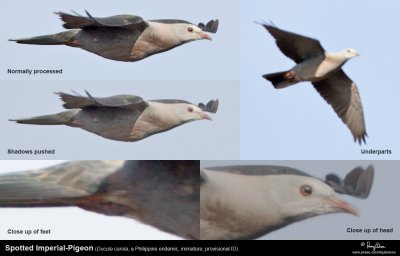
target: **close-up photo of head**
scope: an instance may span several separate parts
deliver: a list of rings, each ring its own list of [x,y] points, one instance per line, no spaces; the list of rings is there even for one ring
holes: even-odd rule
[[[396,231],[399,227],[395,217],[400,213],[400,208],[389,202],[394,202],[400,192],[394,182],[399,179],[399,161],[201,161],[200,214],[200,239],[209,239],[222,240],[229,239],[304,240],[349,239],[353,240],[368,239],[398,239]],[[384,230],[373,233],[362,231],[378,227]]]

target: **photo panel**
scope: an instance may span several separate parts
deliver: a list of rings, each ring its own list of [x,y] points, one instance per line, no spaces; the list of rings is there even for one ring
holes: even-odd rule
[[[176,233],[190,226],[177,224],[167,220],[173,215],[174,220],[200,225],[200,239],[247,239],[288,240],[307,239],[329,240],[333,239],[366,240],[397,239],[396,231],[398,227],[396,219],[400,211],[389,202],[396,202],[399,161],[170,161],[149,160],[65,161],[10,161],[2,160],[1,165],[1,218],[9,220],[4,228],[15,230],[52,230],[47,234],[15,234],[2,232],[2,239],[107,239],[169,239],[188,238],[186,234]],[[138,218],[134,209],[149,210],[143,218]],[[18,185],[18,190],[10,195],[9,184]],[[345,185],[336,182],[333,177],[344,179]],[[158,231],[165,225],[170,225],[167,232]],[[130,195],[125,201],[120,196],[124,193]],[[166,189],[171,181],[175,189]],[[109,197],[117,189],[122,193]],[[107,207],[118,202],[119,207]],[[97,204],[105,200],[111,204]],[[157,214],[162,214],[163,218],[157,220]],[[188,220],[188,212],[194,215]],[[276,221],[284,221],[276,227]],[[180,197],[178,204],[174,196]],[[84,200],[88,195],[92,200]],[[106,209],[109,216],[103,215]],[[125,216],[117,216],[123,212]],[[127,208],[120,207],[128,204]]]
[[[318,1],[241,1],[241,58],[241,159],[269,160],[340,160],[399,159],[399,140],[396,135],[400,127],[394,113],[400,106],[397,97],[399,90],[397,79],[389,74],[397,74],[398,41],[392,32],[398,27],[397,15],[398,3],[392,0],[384,4],[377,2],[360,3],[339,1],[329,3]],[[321,62],[325,51],[335,55],[339,65],[343,61],[341,68],[345,75],[335,76],[329,80],[318,81],[321,77],[326,78],[337,72],[333,71],[324,77],[329,68],[335,66],[332,62]],[[286,82],[279,83],[279,77],[270,75],[286,71]],[[294,71],[289,72],[296,65],[295,60],[300,65]],[[265,76],[276,83],[276,89]],[[314,86],[309,81],[297,82],[303,80],[314,80]],[[379,19],[370,19],[380,13]],[[352,55],[345,57],[348,49]],[[300,64],[307,59],[306,64]]]
[[[396,220],[400,209],[390,202],[396,201],[400,192],[397,188],[396,182],[399,178],[399,161],[355,161],[246,161],[201,161],[201,168],[204,172],[202,177],[201,198],[201,216],[203,223],[212,223],[205,232],[204,225],[200,227],[203,237],[221,239],[232,236],[236,239],[294,240],[398,240],[397,230],[399,226]],[[342,184],[333,182],[343,180]]]
[[[75,159],[162,159],[166,160],[203,159],[239,159],[239,83],[235,81],[178,81],[10,81],[6,83],[7,93],[1,95],[1,105],[6,111],[1,112],[1,146],[0,155],[2,159]],[[66,109],[60,95],[54,94],[60,92],[67,94],[65,100],[73,105]],[[216,109],[208,109],[210,100]],[[97,102],[92,98],[100,98]],[[117,96],[110,99],[105,97]]]
[[[42,1],[39,9],[37,4],[29,1],[19,0],[15,1],[4,1],[2,7],[1,23],[9,25],[3,26],[1,40],[2,58],[0,62],[1,80],[162,80],[239,80],[239,1],[231,1],[225,0],[216,2],[207,0],[199,4],[189,1],[172,0],[167,2],[159,1],[121,1],[117,4],[107,0],[97,1],[93,0],[83,1]],[[219,20],[217,31],[206,29],[207,22]],[[37,40],[19,40],[20,44],[10,40],[23,39],[47,35]],[[63,16],[70,34],[59,34],[55,36],[47,36],[67,31],[63,26]],[[197,26],[201,22],[207,31],[194,37],[200,30]],[[187,30],[188,22],[195,26]],[[86,32],[79,34],[81,28]],[[44,44],[62,44],[60,45],[42,45]],[[109,19],[102,18],[117,16]],[[77,16],[79,19],[70,17]]]

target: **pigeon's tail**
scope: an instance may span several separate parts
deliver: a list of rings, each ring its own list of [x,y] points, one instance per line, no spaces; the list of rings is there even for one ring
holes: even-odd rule
[[[33,117],[29,118],[19,119],[11,119],[8,121],[14,121],[18,123],[24,124],[43,125],[59,125],[66,124],[71,122],[73,118],[79,110],[77,109],[75,110],[71,110],[51,115],[46,115]]]
[[[14,41],[21,44],[25,44],[46,45],[69,45],[74,46],[73,40],[78,32],[81,31],[78,29],[72,29],[74,30],[70,30],[63,32],[55,34],[27,38],[13,39],[9,39],[9,41]]]
[[[41,179],[47,179],[45,172],[42,176],[41,176],[28,172],[21,172],[23,173],[8,174],[0,176],[0,207],[40,207],[63,206],[73,206],[82,196],[78,193],[72,194],[75,191],[69,192],[68,187],[64,187],[54,182],[42,182]]]
[[[298,82],[294,79],[294,73],[291,71],[283,71],[285,72],[280,72],[269,74],[267,74],[263,75],[263,77],[271,82],[276,89],[280,89],[294,84]]]

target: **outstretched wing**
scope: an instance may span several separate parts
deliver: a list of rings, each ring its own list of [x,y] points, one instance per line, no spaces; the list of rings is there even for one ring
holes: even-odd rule
[[[124,161],[73,161],[43,169],[2,175],[0,177],[0,207],[25,207],[48,206],[63,206],[74,205],[74,199],[78,199],[87,196],[96,192],[99,186],[106,176],[115,171],[122,166]]]
[[[360,144],[365,141],[367,135],[361,99],[357,86],[344,72],[345,71],[341,70],[329,77],[318,82],[313,82],[314,87],[320,94],[333,108],[336,113],[349,128],[353,136],[354,140]]]
[[[62,92],[57,93],[64,102],[66,104],[62,105],[67,109],[74,109],[78,108],[81,109],[85,108],[102,107],[126,108],[129,109],[146,108],[148,105],[148,103],[138,96],[132,95],[119,95],[108,97],[100,98],[96,98],[92,96],[86,91],[88,97],[82,96],[76,93],[76,95],[67,94]]]
[[[206,112],[215,113],[217,112],[219,104],[219,100],[218,99],[216,100],[210,100],[207,104],[201,103],[198,104],[198,107],[204,111]]]
[[[216,33],[218,29],[219,24],[219,20],[217,19],[213,20],[210,20],[207,24],[201,23],[198,24],[198,27],[202,29],[203,31],[211,33]]]
[[[270,24],[260,24],[265,27],[271,35],[275,38],[277,46],[281,51],[285,55],[290,58],[297,63],[300,63],[310,58],[318,56],[325,52],[319,41],[315,39],[307,37],[297,34],[282,30]]]
[[[86,10],[87,17],[82,16],[76,13],[76,15],[69,14],[62,12],[55,13],[60,16],[60,17],[64,22],[63,26],[67,29],[71,29],[91,27],[116,27],[130,29],[140,29],[144,30],[148,26],[147,22],[142,19],[141,17],[132,15],[119,15],[102,18],[94,17]]]
[[[349,195],[360,198],[367,198],[369,195],[372,187],[374,176],[374,170],[373,166],[368,166],[366,170],[360,167],[358,167],[349,172],[343,180],[335,174],[330,174],[326,176],[326,183],[332,187],[336,192]]]

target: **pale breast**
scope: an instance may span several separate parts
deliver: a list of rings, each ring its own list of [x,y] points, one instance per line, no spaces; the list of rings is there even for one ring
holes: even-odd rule
[[[173,34],[171,34],[173,30],[169,29],[170,24],[166,24],[155,22],[149,22],[149,25],[143,32],[139,37],[131,51],[131,58],[136,60],[144,58],[155,53],[169,49],[175,46],[177,42]]]
[[[130,134],[130,138],[134,140],[142,139],[153,134],[161,132],[177,125],[176,119],[173,113],[173,104],[165,104],[154,102],[149,102],[149,105],[138,118],[133,127]]]

